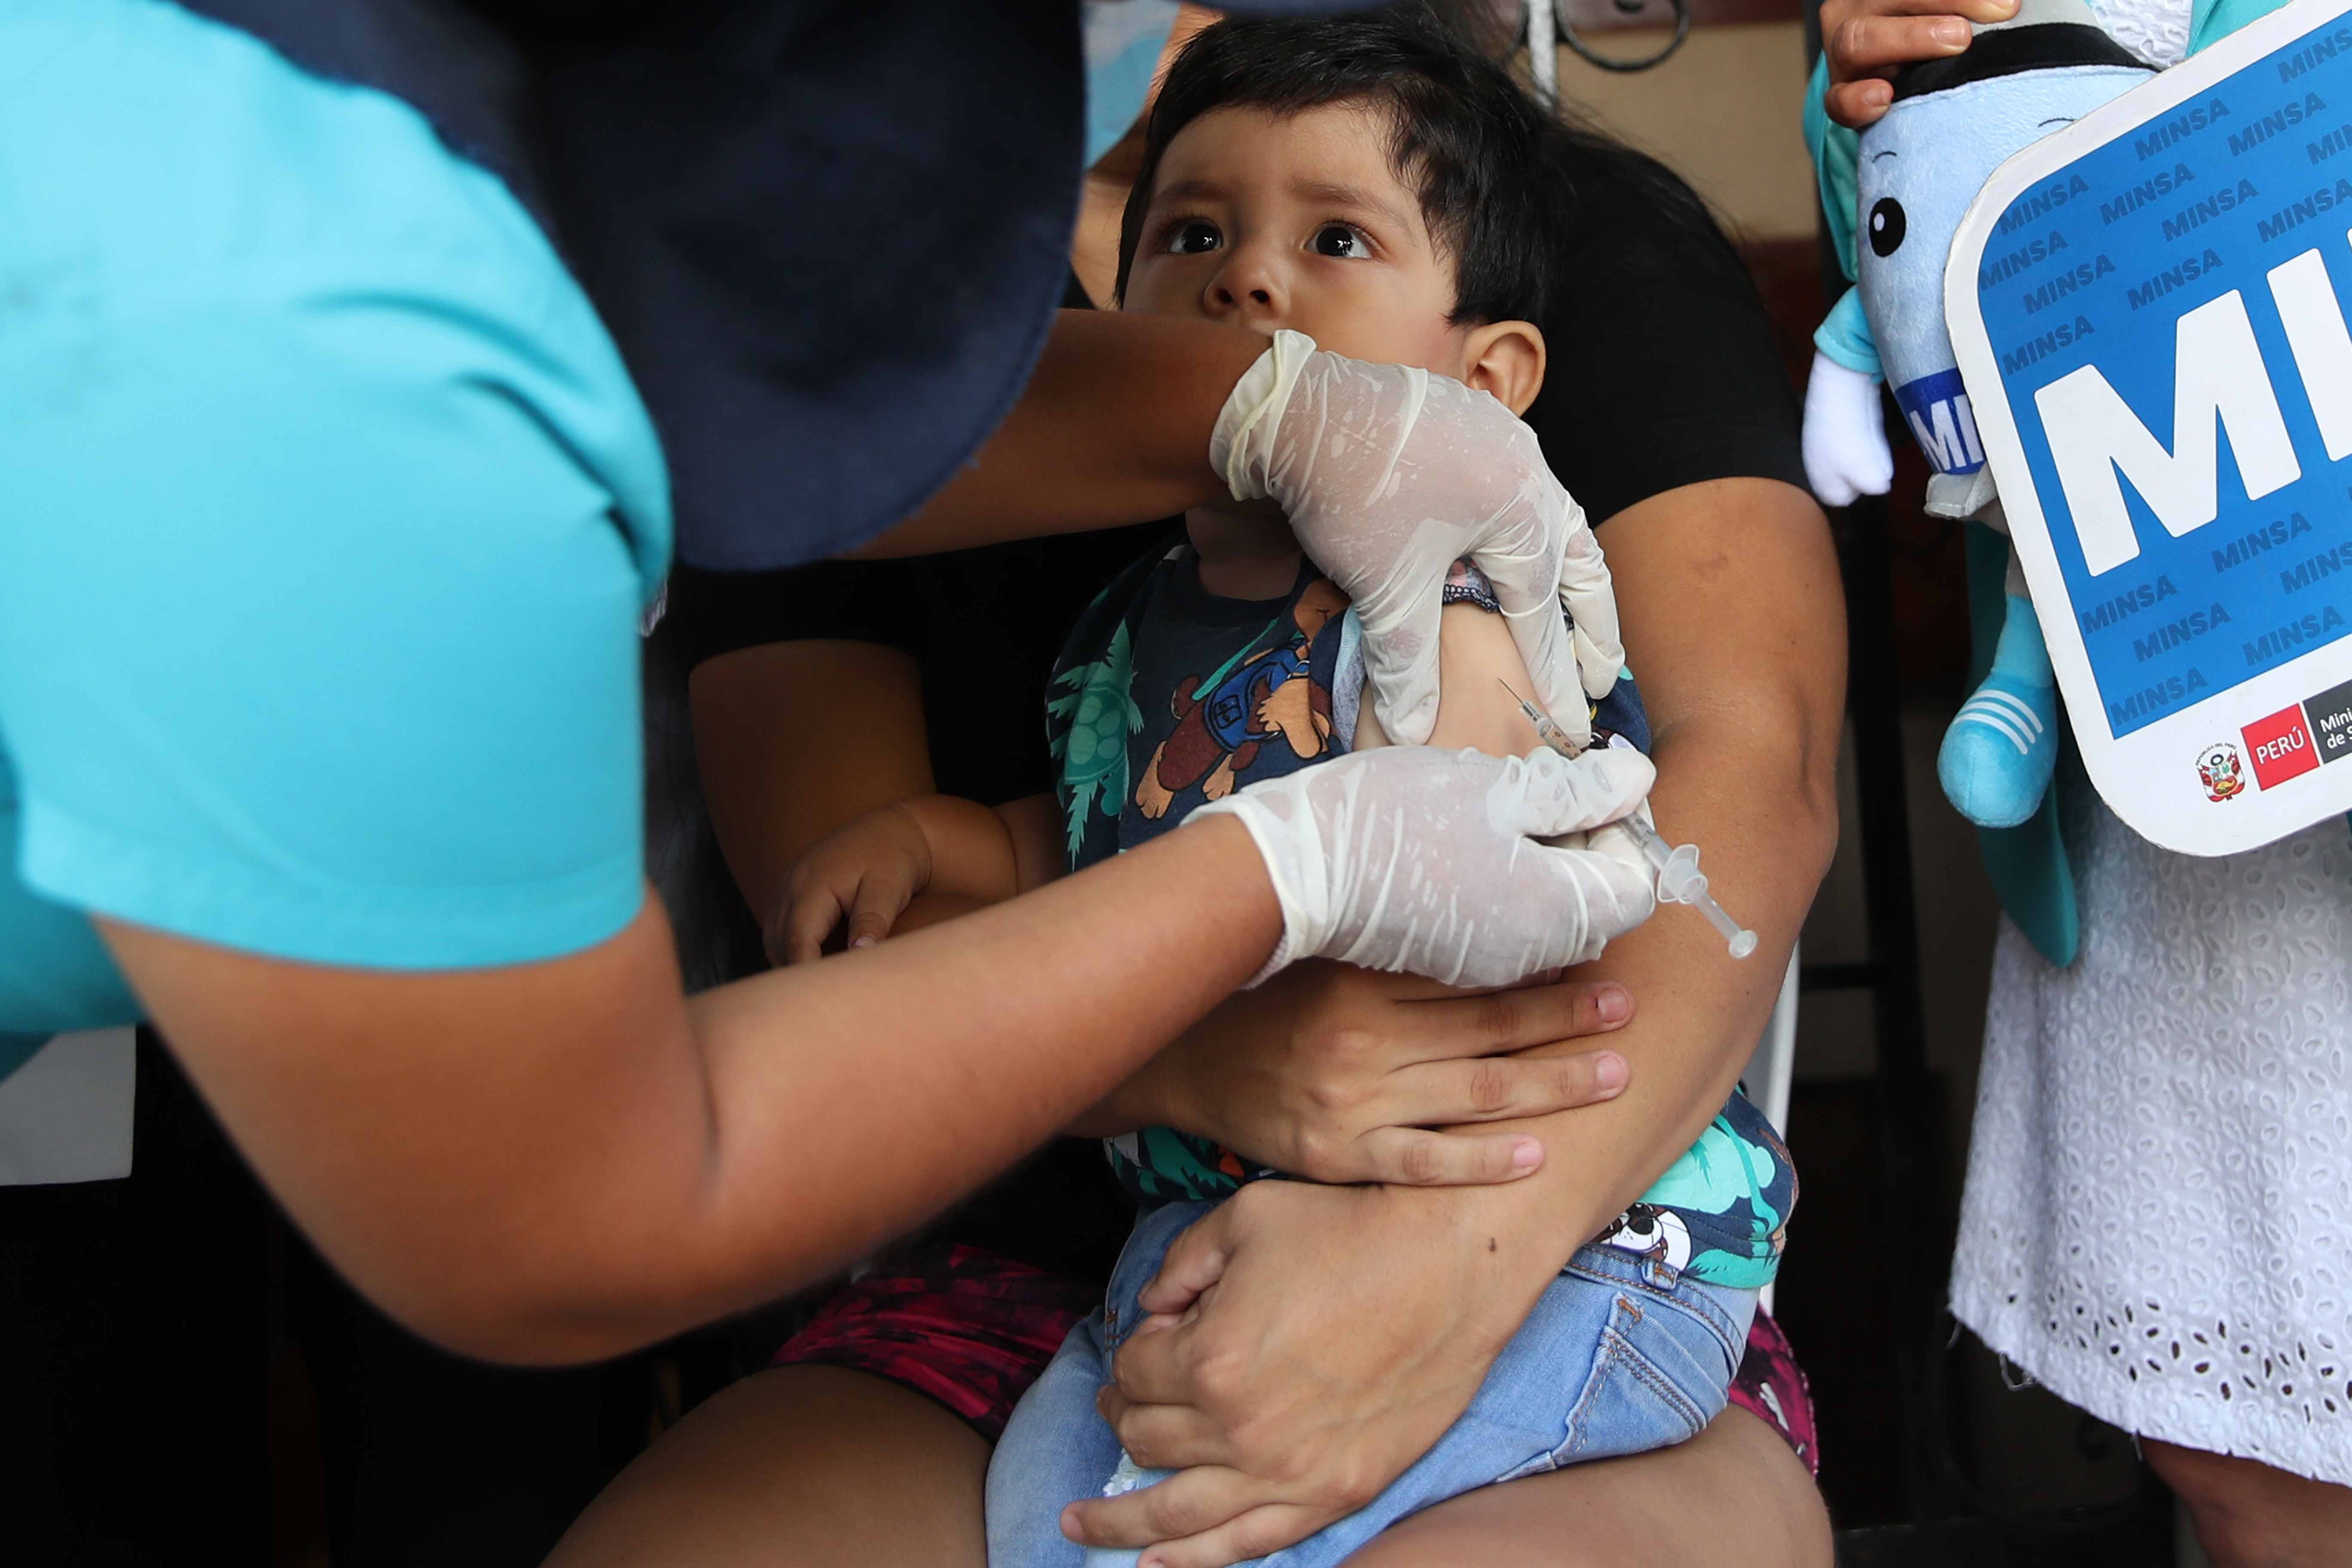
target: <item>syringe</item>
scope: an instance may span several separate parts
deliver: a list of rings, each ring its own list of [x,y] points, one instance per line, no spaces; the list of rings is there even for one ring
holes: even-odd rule
[[[1630,814],[1615,824],[1625,828],[1652,865],[1656,877],[1655,894],[1662,901],[1685,903],[1697,909],[1727,940],[1730,956],[1737,961],[1750,956],[1759,945],[1759,936],[1732,919],[1708,892],[1708,878],[1698,869],[1699,850],[1694,843],[1672,847],[1639,814]],[[1566,757],[1574,758],[1580,752],[1553,718],[1503,682],[1547,746]]]

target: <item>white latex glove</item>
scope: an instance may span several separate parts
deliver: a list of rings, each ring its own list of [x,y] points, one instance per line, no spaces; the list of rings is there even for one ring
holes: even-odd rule
[[[1650,760],[1629,749],[1594,749],[1571,761],[1547,750],[1518,759],[1411,745],[1357,753],[1247,787],[1192,814],[1236,816],[1248,828],[1269,869],[1285,916],[1285,935],[1258,981],[1297,959],[1319,955],[1381,970],[1414,972],[1454,985],[1507,984],[1538,971],[1589,962],[1614,937],[1642,922],[1654,909],[1654,880],[1622,829],[1596,834],[1586,847],[1552,847],[1535,838],[1591,830],[1626,815],[1645,797],[1655,777]]]
[[[1844,507],[1864,494],[1883,495],[1892,487],[1892,456],[1885,431],[1877,378],[1838,363],[1817,350],[1807,384],[1801,449],[1808,480],[1816,497],[1829,507]]]
[[[1239,500],[1271,498],[1282,507],[1304,551],[1352,600],[1363,627],[1367,671],[1381,726],[1398,743],[1423,743],[1433,731],[1438,705],[1437,652],[1444,576],[1454,558],[1471,559],[1490,578],[1542,704],[1580,743],[1590,737],[1588,702],[1612,690],[1624,662],[1609,571],[1583,513],[1548,468],[1533,432],[1489,395],[1418,369],[1356,361],[1318,350],[1307,336],[1285,330],[1235,386],[1213,432],[1210,458]]]

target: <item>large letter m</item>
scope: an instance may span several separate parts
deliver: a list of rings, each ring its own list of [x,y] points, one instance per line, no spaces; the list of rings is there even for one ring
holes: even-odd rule
[[[2300,468],[2240,293],[2235,289],[2179,317],[2177,324],[2172,449],[2158,442],[2095,366],[2083,366],[2038,391],[2035,399],[2088,572],[2095,576],[2127,563],[2141,552],[2120,487],[2127,479],[2168,532],[2178,538],[2218,517],[2217,423],[2231,443],[2249,499],[2259,499],[2299,479]]]

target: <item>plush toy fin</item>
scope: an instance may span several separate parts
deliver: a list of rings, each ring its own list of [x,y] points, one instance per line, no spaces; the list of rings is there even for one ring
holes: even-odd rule
[[[1825,353],[1817,351],[1806,392],[1801,448],[1809,484],[1819,500],[1831,508],[1851,505],[1861,494],[1884,495],[1891,486],[1893,459],[1886,435],[1878,377],[1841,363]]]
[[[1992,669],[1948,729],[1938,757],[1938,777],[1948,799],[1967,819],[1983,827],[2013,827],[2028,820],[2038,808],[2048,788],[2058,753],[2057,695],[2047,651],[2030,600],[2011,595]]]

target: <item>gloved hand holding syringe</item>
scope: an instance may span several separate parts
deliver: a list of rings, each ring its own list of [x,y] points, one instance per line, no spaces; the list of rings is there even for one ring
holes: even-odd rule
[[[1671,847],[1636,810],[1613,825],[1625,828],[1654,868],[1657,879],[1656,892],[1660,901],[1690,904],[1705,915],[1727,942],[1729,953],[1734,960],[1748,958],[1759,946],[1759,936],[1732,919],[1708,892],[1708,879],[1698,868],[1699,850],[1694,844]],[[1580,751],[1556,721],[1504,682],[1547,746],[1570,759]]]

